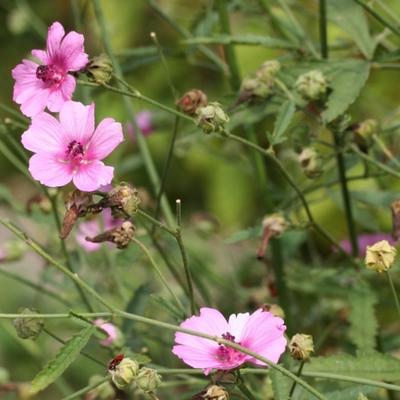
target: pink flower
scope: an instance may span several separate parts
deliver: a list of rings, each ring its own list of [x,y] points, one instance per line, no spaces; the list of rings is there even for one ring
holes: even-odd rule
[[[95,319],[94,324],[102,329],[108,336],[106,339],[100,341],[100,344],[107,347],[112,345],[119,337],[119,331],[117,327],[113,324],[112,323],[108,323],[101,319]]]
[[[150,111],[145,110],[140,112],[136,115],[135,121],[139,129],[140,129],[144,136],[148,136],[152,133],[154,129],[152,119],[152,115]],[[135,131],[133,126],[130,122],[126,124],[127,132],[132,139],[135,140]]]
[[[99,221],[99,219],[93,219],[79,224],[78,230],[76,234],[76,239],[80,246],[88,252],[93,252],[99,250],[101,247],[101,243],[93,243],[86,240],[86,237],[94,237],[103,231],[115,228],[120,225],[122,221],[112,217],[110,209],[104,209],[101,215],[103,221]]]
[[[232,314],[227,321],[218,310],[211,308],[201,308],[199,316],[193,316],[185,320],[180,327],[197,331],[230,340],[266,358],[274,363],[278,361],[286,346],[286,341],[284,334],[286,327],[283,320],[269,312],[259,309],[250,315],[249,313],[241,314]],[[179,332],[175,336],[175,345],[171,351],[193,368],[203,368],[206,375],[213,369],[228,370],[236,368],[246,362],[265,366],[264,363],[234,349],[206,339]]]
[[[102,185],[109,184],[113,177],[114,168],[105,165],[101,160],[108,156],[123,139],[121,124],[110,118],[103,119],[95,130],[94,105],[85,106],[78,102],[68,101],[62,107],[59,116],[59,120],[47,113],[43,112],[33,117],[29,128],[22,136],[22,143],[25,148],[35,153],[29,160],[29,170],[34,179],[49,187],[58,187],[66,185],[72,180],[75,186],[82,191],[94,191]]]
[[[12,75],[16,82],[14,88],[13,99],[16,103],[20,104],[22,113],[30,117],[36,115],[44,110],[47,106],[50,111],[54,112],[58,112],[66,101],[70,100],[75,89],[76,84],[75,79],[69,72],[78,71],[85,67],[88,62],[88,56],[84,51],[84,36],[73,31],[66,35],[63,26],[58,22],[54,22],[50,27],[48,31],[46,51],[42,50],[32,50],[32,55],[40,61],[41,65],[36,62],[24,59],[22,63],[17,65],[12,71]]]

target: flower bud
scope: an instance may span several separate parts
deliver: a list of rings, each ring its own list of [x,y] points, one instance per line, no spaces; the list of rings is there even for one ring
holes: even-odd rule
[[[323,173],[322,166],[322,162],[321,158],[318,153],[314,149],[309,147],[302,150],[298,157],[299,162],[304,173],[307,177],[311,179],[319,177]]]
[[[115,391],[112,385],[109,381],[105,381],[88,392],[84,400],[111,400],[115,398]],[[94,385],[99,382],[104,381],[104,377],[101,375],[93,375],[89,380],[89,385]]]
[[[101,54],[98,56],[96,56],[91,59],[85,69],[87,75],[90,80],[99,84],[103,84],[109,82],[112,76],[113,68],[111,60],[106,54]]]
[[[272,94],[272,90],[273,82],[272,80],[268,83],[261,80],[257,78],[245,78],[242,83],[239,98],[239,102],[242,102],[252,98],[266,98]]]
[[[177,102],[176,104],[179,108],[181,110],[185,113],[189,115],[195,115],[198,108],[204,107],[208,104],[208,100],[206,94],[202,91],[198,89],[192,89],[184,94]]]
[[[93,323],[97,326],[103,330],[107,337],[99,342],[101,345],[107,347],[114,345],[114,346],[121,347],[122,345],[123,339],[122,332],[113,324],[105,321],[101,319],[96,319]]]
[[[131,221],[124,221],[119,227],[108,230],[92,238],[86,236],[85,240],[94,243],[99,243],[108,242],[115,243],[118,249],[123,249],[127,247],[134,236],[135,232],[135,227]]]
[[[123,182],[119,184],[119,185],[112,189],[104,199],[102,199],[100,203],[105,207],[111,207],[113,217],[117,219],[119,218],[126,219],[132,216],[137,212],[141,199],[139,198],[137,189],[127,183]]]
[[[279,71],[281,67],[280,62],[276,60],[269,60],[265,62],[264,62],[260,68],[256,71],[256,75],[258,79],[266,83],[270,83],[273,79],[274,77]]]
[[[210,102],[207,106],[201,107],[196,110],[197,118],[196,122],[199,127],[202,128],[203,132],[207,134],[214,132],[223,131],[224,126],[229,120],[228,116],[221,107],[221,105],[217,102]]]
[[[365,261],[366,265],[368,269],[374,270],[380,273],[389,270],[394,262],[397,251],[395,247],[391,246],[388,241],[384,240],[378,242],[371,246],[367,246]]]
[[[23,256],[27,249],[27,245],[23,242],[20,240],[15,240],[13,239],[11,240],[3,243],[1,248],[0,249],[0,262],[5,262],[16,261],[20,260]]]
[[[216,385],[211,385],[206,388],[206,389],[194,396],[193,400],[229,400],[230,396],[226,389],[222,386]]]
[[[13,320],[13,324],[16,330],[18,336],[23,339],[30,339],[34,340],[38,337],[42,330],[44,325],[44,320],[40,318],[20,317]],[[37,314],[38,312],[36,309],[25,308],[20,311],[20,314]]]
[[[376,133],[378,124],[376,120],[372,119],[367,119],[355,125],[355,127],[353,130],[354,134],[358,136],[367,141]]]
[[[152,393],[156,391],[161,382],[161,377],[155,369],[148,368],[143,366],[139,371],[139,372],[135,380],[136,385],[140,389],[145,393]]]
[[[299,76],[295,84],[296,91],[306,100],[311,101],[319,100],[323,98],[327,93],[328,85],[325,77],[321,71],[317,70],[313,70]]]
[[[113,383],[117,386],[118,389],[122,389],[128,385],[136,379],[139,371],[139,366],[138,362],[129,358],[124,358],[114,366],[111,362],[109,366],[109,371],[111,375]]]
[[[288,346],[291,356],[295,359],[301,361],[306,361],[310,358],[310,354],[314,352],[314,348],[313,339],[311,335],[301,334],[295,334],[291,339]]]

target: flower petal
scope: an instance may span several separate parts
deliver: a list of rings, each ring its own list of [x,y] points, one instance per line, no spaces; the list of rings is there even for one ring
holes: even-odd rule
[[[102,159],[109,155],[113,151],[117,145],[123,141],[123,137],[122,128],[121,124],[117,122],[111,118],[107,118],[102,120],[96,129],[90,141],[90,145],[88,149],[88,157],[92,159]]]
[[[85,67],[89,60],[87,55],[84,51],[84,36],[74,31],[67,34],[64,38],[61,43],[60,50],[60,55],[64,62],[67,71],[77,71]]]
[[[113,176],[114,168],[109,166],[105,166],[103,162],[96,160],[87,164],[81,164],[78,169],[73,176],[73,180],[74,184],[79,190],[88,192],[96,190],[102,185],[109,184],[112,180]]]
[[[51,90],[47,103],[48,109],[53,112],[59,112],[66,101],[71,100],[73,92],[74,92],[76,84],[75,78],[70,75],[66,75],[58,88]]]
[[[234,313],[230,316],[228,321],[229,327],[229,333],[233,335],[237,341],[240,341],[244,327],[245,327],[250,316],[250,314],[248,313],[240,313],[236,315]]]
[[[56,155],[63,150],[64,138],[65,135],[58,120],[51,115],[45,112],[42,112],[32,118],[31,124],[28,130],[23,133],[21,140],[24,147],[29,150],[36,153],[52,153]]]
[[[79,102],[67,101],[63,105],[60,111],[59,117],[61,125],[62,125],[69,136],[71,140],[75,140],[79,142],[84,146],[86,145],[94,130],[94,103],[88,106],[86,106]]]
[[[42,112],[46,107],[47,100],[50,92],[49,89],[40,88],[36,91],[30,92],[30,97],[22,102],[21,107],[21,112],[28,117],[32,117]]]
[[[69,183],[72,178],[72,174],[67,164],[58,161],[55,155],[40,153],[42,154],[35,154],[30,158],[29,163],[29,170],[34,179],[38,180],[40,182],[44,185],[50,187],[58,187],[63,186]]]
[[[48,64],[48,56],[45,50],[35,49],[31,51],[32,56],[36,58],[43,64]]]
[[[53,60],[53,61],[57,59],[59,53],[60,45],[61,41],[65,34],[65,32],[63,27],[59,22],[55,22],[49,27],[48,31],[47,40],[47,48],[48,58]]]

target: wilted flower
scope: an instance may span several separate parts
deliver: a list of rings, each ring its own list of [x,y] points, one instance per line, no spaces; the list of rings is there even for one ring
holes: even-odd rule
[[[309,147],[303,149],[298,158],[301,167],[304,173],[307,177],[311,179],[319,177],[323,171],[322,168],[322,161],[320,156],[315,149]]]
[[[161,382],[161,377],[155,369],[144,367],[142,367],[139,371],[135,380],[137,387],[145,393],[154,393],[159,386]]]
[[[25,148],[35,153],[29,160],[29,170],[33,178],[50,187],[59,187],[68,184],[71,180],[78,189],[84,191],[94,191],[102,185],[109,184],[113,177],[114,168],[105,165],[101,160],[108,156],[123,139],[121,125],[111,118],[103,119],[95,130],[94,114],[95,108],[93,103],[87,107],[78,102],[68,101],[62,105],[58,120],[51,115],[44,112],[33,117],[30,127],[22,136],[22,142]]]
[[[204,107],[208,104],[208,100],[206,94],[202,91],[198,89],[192,89],[184,94],[177,102],[177,106],[185,113],[189,115],[195,115],[198,108]]]
[[[216,385],[211,385],[206,388],[206,389],[194,396],[193,400],[229,400],[229,394],[226,389],[222,386]]]
[[[306,361],[310,358],[310,354],[314,352],[314,348],[313,339],[311,335],[301,334],[295,334],[291,339],[288,346],[291,356],[295,359],[301,361]]]
[[[37,115],[44,110],[47,106],[50,111],[55,112],[60,111],[64,103],[71,99],[76,85],[75,78],[68,72],[77,72],[84,68],[88,62],[88,57],[84,50],[84,36],[73,31],[66,35],[63,26],[58,22],[54,22],[50,27],[48,31],[46,51],[42,50],[32,50],[32,55],[42,63],[41,65],[33,61],[27,60],[23,60],[22,64],[18,64],[12,71],[12,75],[16,82],[14,87],[13,100],[17,103],[21,105],[21,111],[26,115],[30,117]]]
[[[89,380],[89,385],[93,385],[99,382],[103,381],[104,382],[89,391],[85,397],[85,400],[113,400],[115,397],[115,391],[112,385],[109,381],[104,381],[104,377],[101,375],[92,375]]]
[[[37,339],[43,328],[44,324],[44,320],[40,318],[34,318],[23,316],[25,317],[19,317],[13,320],[13,324],[16,330],[19,337],[23,339],[33,339],[33,340]],[[23,315],[38,314],[37,310],[29,308],[23,308],[19,313]]]
[[[202,128],[203,132],[207,134],[213,132],[223,131],[224,126],[229,120],[228,116],[221,107],[221,105],[217,102],[210,102],[207,106],[201,107],[196,110],[197,118],[196,122],[199,127]]]
[[[395,247],[391,246],[388,241],[384,240],[378,242],[371,246],[367,246],[365,261],[367,268],[380,272],[388,271],[391,267],[394,262],[395,258],[397,252]]]
[[[259,354],[272,362],[276,363],[285,349],[286,341],[284,334],[286,327],[282,319],[260,309],[251,314],[247,313],[241,314],[232,314],[227,321],[221,313],[215,309],[202,307],[200,311],[200,316],[192,316],[179,325],[183,328],[194,330],[231,341]],[[202,368],[206,376],[212,369],[227,370],[236,368],[246,362],[265,366],[264,363],[233,348],[202,338],[193,336],[185,333],[177,332],[175,336],[175,345],[171,351],[193,368]]]
[[[325,77],[321,71],[317,70],[313,70],[299,76],[295,84],[295,87],[297,91],[305,100],[309,100],[313,101],[318,100],[322,98],[326,95],[328,89],[328,85]]]
[[[282,215],[278,213],[273,213],[275,214],[266,215],[263,220],[262,223],[263,228],[262,241],[257,253],[257,259],[263,259],[269,243],[270,239],[274,237],[278,237],[286,230],[288,225],[286,220]]]
[[[113,383],[118,387],[116,388],[122,389],[131,383],[136,379],[139,369],[139,365],[136,361],[126,357],[114,365],[113,362],[115,359],[110,363],[109,368],[109,372],[111,375]]]
[[[93,323],[100,328],[107,334],[107,338],[100,341],[100,344],[106,347],[108,347],[119,343],[122,335],[119,329],[113,324],[109,322],[105,322],[105,321],[101,319],[97,319],[93,321]]]
[[[87,241],[95,243],[99,243],[108,242],[115,243],[117,248],[122,249],[126,248],[129,244],[135,233],[135,228],[132,222],[128,221],[124,221],[121,225],[115,228],[106,231],[94,237],[86,237]]]
[[[99,84],[103,84],[109,82],[112,77],[113,68],[111,60],[107,54],[101,54],[98,56],[96,56],[91,59],[85,69],[85,71],[89,79]]]

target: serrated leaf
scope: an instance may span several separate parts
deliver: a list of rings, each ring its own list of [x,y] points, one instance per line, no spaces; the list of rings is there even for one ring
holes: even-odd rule
[[[377,303],[377,299],[375,293],[367,287],[361,287],[351,290],[349,297],[350,310],[349,319],[350,325],[349,336],[354,345],[356,346],[359,353],[367,353],[373,351],[376,346],[376,337],[378,326],[375,314],[375,304]]]
[[[290,389],[292,385],[292,380],[288,378],[278,371],[272,368],[269,372],[269,376],[271,380],[272,386],[273,391],[275,400],[287,400],[289,395]]]
[[[361,6],[354,1],[344,0],[328,0],[327,4],[328,6],[328,18],[341,28],[345,32],[349,35],[366,58],[371,59],[373,55],[376,45],[376,43],[370,35],[367,18]]]
[[[333,373],[349,377],[350,376],[383,381],[396,381],[400,380],[400,360],[391,356],[378,353],[354,356],[348,355],[340,355],[325,357],[320,357],[312,358],[309,363],[305,365],[304,372],[316,372]]]
[[[284,135],[293,117],[296,110],[294,102],[290,101],[285,101],[281,106],[277,115],[275,123],[273,132],[271,136],[271,145],[275,145],[280,143],[287,139],[284,136]]]
[[[370,69],[370,65],[368,62],[360,60],[348,60],[335,65],[327,74],[331,91],[326,102],[326,108],[321,114],[325,123],[329,123],[345,112],[356,99],[359,95],[368,78]]]
[[[31,384],[31,393],[35,394],[43,390],[57,379],[70,365],[77,357],[83,348],[85,347],[96,328],[94,325],[89,325],[70,338],[62,347],[54,359],[47,363],[43,369],[36,375]]]

